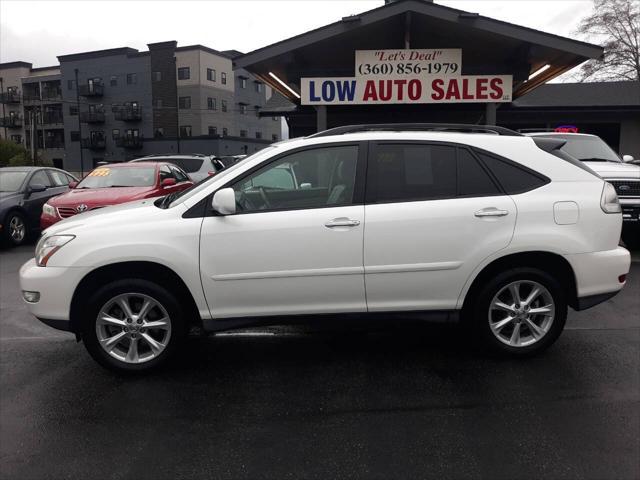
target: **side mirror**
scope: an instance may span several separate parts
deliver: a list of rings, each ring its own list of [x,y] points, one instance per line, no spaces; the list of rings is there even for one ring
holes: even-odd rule
[[[33,184],[28,187],[28,193],[33,193],[42,192],[48,189],[47,188],[45,185],[41,184]]]
[[[226,188],[219,190],[214,194],[211,205],[214,211],[215,211],[222,215],[230,215],[236,213],[236,206],[235,193],[232,188]]]
[[[76,181],[71,181],[70,183],[69,181],[68,188],[71,189],[75,189],[78,184],[78,182]]]
[[[631,155],[623,155],[622,160],[623,158],[623,162],[628,163],[629,163],[634,161],[634,157]]]
[[[164,189],[165,188],[172,186],[177,184],[176,180],[173,178],[167,178],[163,180],[162,179],[161,185]]]

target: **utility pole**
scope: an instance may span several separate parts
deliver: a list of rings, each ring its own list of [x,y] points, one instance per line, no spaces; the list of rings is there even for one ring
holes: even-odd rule
[[[77,108],[78,124],[78,129],[80,140],[80,157],[81,177],[84,177],[84,165],[83,158],[82,135],[81,123],[80,106],[79,92],[78,75],[78,70],[77,67],[74,71],[75,75],[76,99]]]
[[[2,114],[4,129],[4,137],[5,141],[8,137],[7,136],[7,126],[5,120],[6,113],[5,112],[5,104],[3,100],[2,105]],[[3,82],[3,77],[0,77],[0,94],[3,98],[4,95]]]
[[[180,126],[179,117],[179,94],[178,90],[177,63],[177,59],[174,55],[174,71],[176,86],[176,122],[177,144],[177,153],[180,153],[180,129],[179,131]]]
[[[37,132],[36,134],[37,121],[35,107],[31,111],[31,133],[30,137],[31,151],[32,161],[34,166],[37,165],[37,161],[36,154],[37,156],[37,151],[35,143],[37,140]]]

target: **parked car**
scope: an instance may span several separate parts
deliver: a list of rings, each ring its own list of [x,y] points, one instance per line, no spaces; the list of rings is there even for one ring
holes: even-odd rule
[[[43,206],[39,224],[43,230],[63,219],[85,212],[136,200],[152,198],[182,191],[192,186],[193,183],[182,169],[172,164],[164,162],[140,162],[133,164],[129,163],[111,164],[95,168],[80,182],[70,184],[71,190],[65,194],[47,201]]]
[[[185,171],[193,182],[198,182],[223,170],[226,166],[222,162],[215,157],[197,154],[191,155],[151,155],[129,161],[132,162],[168,162],[178,166]]]
[[[505,354],[530,355],[548,348],[563,331],[568,306],[580,311],[611,298],[623,288],[630,265],[630,253],[618,245],[622,221],[621,208],[613,187],[574,159],[560,159],[554,155],[564,141],[527,137],[499,127],[466,126],[466,134],[444,125],[376,125],[338,128],[268,147],[185,192],[92,212],[49,228],[36,247],[36,256],[20,269],[20,285],[29,310],[48,325],[76,333],[95,360],[105,367],[126,371],[146,371],[168,360],[193,324],[208,331],[340,316],[341,320],[364,316],[397,320],[398,315],[445,321],[462,320],[474,340]],[[298,180],[269,183],[255,179],[284,178],[291,166]]]
[[[578,159],[615,187],[623,212],[623,224],[622,237],[626,245],[633,249],[640,248],[640,166],[631,163],[632,157],[625,154],[625,161],[599,137],[594,135],[574,133],[531,133],[527,135],[540,138],[560,139],[566,141],[560,150]]]
[[[0,171],[0,234],[5,244],[16,246],[21,245],[28,238],[29,234],[38,232],[40,228],[40,217],[44,203],[51,198],[69,191],[68,183],[78,181],[73,175],[59,169],[44,167],[2,167]]]

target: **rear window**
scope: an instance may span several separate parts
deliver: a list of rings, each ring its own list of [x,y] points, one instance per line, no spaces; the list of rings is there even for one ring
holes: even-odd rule
[[[534,189],[546,184],[549,180],[545,177],[526,168],[481,152],[477,152],[482,161],[490,170],[501,185],[506,193],[511,194],[516,194],[526,192]]]

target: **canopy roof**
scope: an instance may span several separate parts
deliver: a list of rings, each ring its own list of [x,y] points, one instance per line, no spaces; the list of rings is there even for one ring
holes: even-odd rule
[[[401,49],[408,44],[410,48],[462,48],[462,71],[463,75],[484,74],[508,74],[514,77],[514,99],[587,60],[602,57],[603,47],[562,37],[421,0],[400,0],[360,14],[344,18],[339,21],[248,53],[233,60],[236,67],[244,68],[297,104],[297,98],[271,76],[270,71],[298,93],[300,89],[300,77],[354,76],[354,50]],[[528,81],[529,75],[547,64],[551,67]]]

